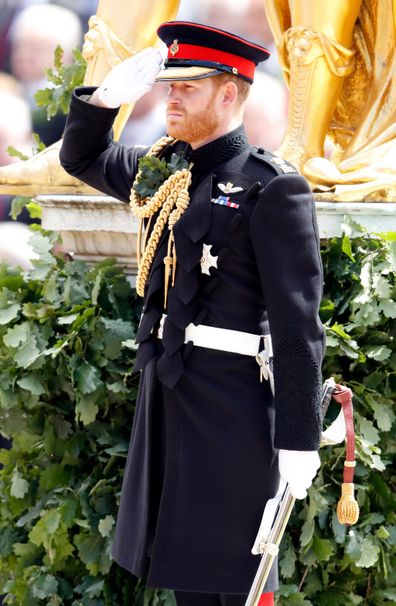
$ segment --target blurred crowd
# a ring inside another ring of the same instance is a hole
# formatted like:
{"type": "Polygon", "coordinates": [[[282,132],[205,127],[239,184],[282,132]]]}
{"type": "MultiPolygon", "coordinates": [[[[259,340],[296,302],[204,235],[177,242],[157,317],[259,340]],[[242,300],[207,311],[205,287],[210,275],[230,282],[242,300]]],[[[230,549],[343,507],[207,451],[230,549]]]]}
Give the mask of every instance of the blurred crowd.
{"type": "MultiPolygon", "coordinates": [[[[96,10],[96,2],[91,0],[48,2],[38,2],[30,0],[0,0],[0,166],[22,161],[17,157],[8,155],[7,148],[11,146],[26,156],[31,156],[35,145],[32,134],[36,133],[45,145],[49,145],[61,138],[65,122],[65,115],[59,114],[48,122],[45,109],[37,106],[34,96],[39,89],[48,86],[44,69],[53,66],[55,49],[58,44],[64,49],[64,59],[67,64],[73,60],[72,51],[77,45],[81,45],[89,16],[96,10]]],[[[10,263],[27,267],[29,263],[30,251],[27,241],[30,235],[28,228],[25,224],[31,221],[25,210],[19,218],[18,224],[12,223],[9,215],[12,196],[0,195],[0,261],[5,260],[10,263]]]]}
{"type": "MultiPolygon", "coordinates": [[[[49,85],[46,81],[45,68],[53,66],[54,48],[59,45],[64,49],[64,63],[72,62],[72,49],[82,44],[84,34],[88,28],[88,19],[97,10],[97,0],[0,0],[0,166],[22,161],[7,154],[7,147],[11,146],[30,157],[35,146],[31,133],[37,133],[42,141],[48,146],[61,138],[66,116],[59,114],[48,122],[45,109],[37,106],[34,96],[36,91],[49,85]]],[[[287,94],[274,52],[270,60],[262,64],[258,70],[247,105],[245,117],[245,125],[250,143],[273,151],[278,147],[285,127],[286,117],[287,94]]],[[[178,18],[205,23],[228,30],[261,44],[274,51],[273,40],[266,20],[262,0],[181,0],[178,18]]],[[[164,134],[164,101],[167,89],[164,84],[159,84],[138,102],[121,136],[121,141],[128,145],[149,144],[164,134]]],[[[0,261],[4,259],[27,266],[29,261],[9,247],[26,250],[26,228],[17,232],[9,225],[11,196],[0,195],[0,261]]],[[[21,217],[21,223],[29,223],[27,213],[21,217]]]]}

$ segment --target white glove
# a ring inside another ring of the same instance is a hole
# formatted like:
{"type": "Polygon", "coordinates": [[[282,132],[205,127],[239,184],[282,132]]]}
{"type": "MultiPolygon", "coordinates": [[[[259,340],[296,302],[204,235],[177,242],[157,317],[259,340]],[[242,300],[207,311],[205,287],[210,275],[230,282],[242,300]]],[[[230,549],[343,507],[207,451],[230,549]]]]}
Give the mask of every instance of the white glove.
{"type": "Polygon", "coordinates": [[[278,466],[281,479],[288,483],[292,494],[297,499],[302,499],[306,497],[308,488],[310,487],[320,465],[320,459],[317,451],[306,451],[286,450],[280,449],[278,453],[278,466]]]}
{"type": "Polygon", "coordinates": [[[109,108],[114,108],[118,107],[122,104],[130,104],[134,103],[151,89],[156,77],[161,70],[162,58],[160,51],[150,47],[121,62],[108,73],[103,82],[97,90],[97,95],[101,102],[109,108]]]}

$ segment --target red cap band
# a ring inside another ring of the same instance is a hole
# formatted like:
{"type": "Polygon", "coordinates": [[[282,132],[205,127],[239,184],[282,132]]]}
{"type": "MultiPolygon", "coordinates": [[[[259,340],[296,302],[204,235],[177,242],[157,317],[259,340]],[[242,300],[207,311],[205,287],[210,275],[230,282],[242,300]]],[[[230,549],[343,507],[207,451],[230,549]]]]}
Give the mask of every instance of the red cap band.
{"type": "Polygon", "coordinates": [[[254,79],[255,63],[247,59],[231,53],[201,46],[185,44],[175,41],[168,49],[168,59],[200,60],[219,63],[229,66],[236,75],[242,75],[252,80],[254,79]]]}

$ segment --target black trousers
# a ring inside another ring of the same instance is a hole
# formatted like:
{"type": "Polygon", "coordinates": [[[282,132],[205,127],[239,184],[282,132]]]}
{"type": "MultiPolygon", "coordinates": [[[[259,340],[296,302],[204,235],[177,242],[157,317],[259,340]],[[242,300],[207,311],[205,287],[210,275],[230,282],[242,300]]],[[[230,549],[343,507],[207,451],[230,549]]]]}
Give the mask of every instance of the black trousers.
{"type": "Polygon", "coordinates": [[[229,594],[217,594],[203,593],[189,592],[175,591],[177,606],[244,606],[246,601],[247,595],[229,594]]]}

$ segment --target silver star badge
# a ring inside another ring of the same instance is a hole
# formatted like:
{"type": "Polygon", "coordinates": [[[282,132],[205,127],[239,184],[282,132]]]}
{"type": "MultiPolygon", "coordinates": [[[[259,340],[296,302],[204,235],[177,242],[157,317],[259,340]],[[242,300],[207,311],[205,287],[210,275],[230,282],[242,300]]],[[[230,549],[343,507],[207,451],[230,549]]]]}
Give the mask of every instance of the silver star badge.
{"type": "Polygon", "coordinates": [[[210,268],[213,267],[217,268],[218,256],[213,256],[210,251],[211,251],[212,245],[203,244],[202,256],[200,261],[202,273],[210,275],[210,268]]]}
{"type": "Polygon", "coordinates": [[[218,183],[218,186],[221,191],[226,194],[235,193],[242,191],[243,191],[243,187],[234,187],[233,183],[231,182],[227,182],[226,184],[222,183],[218,183]]]}

